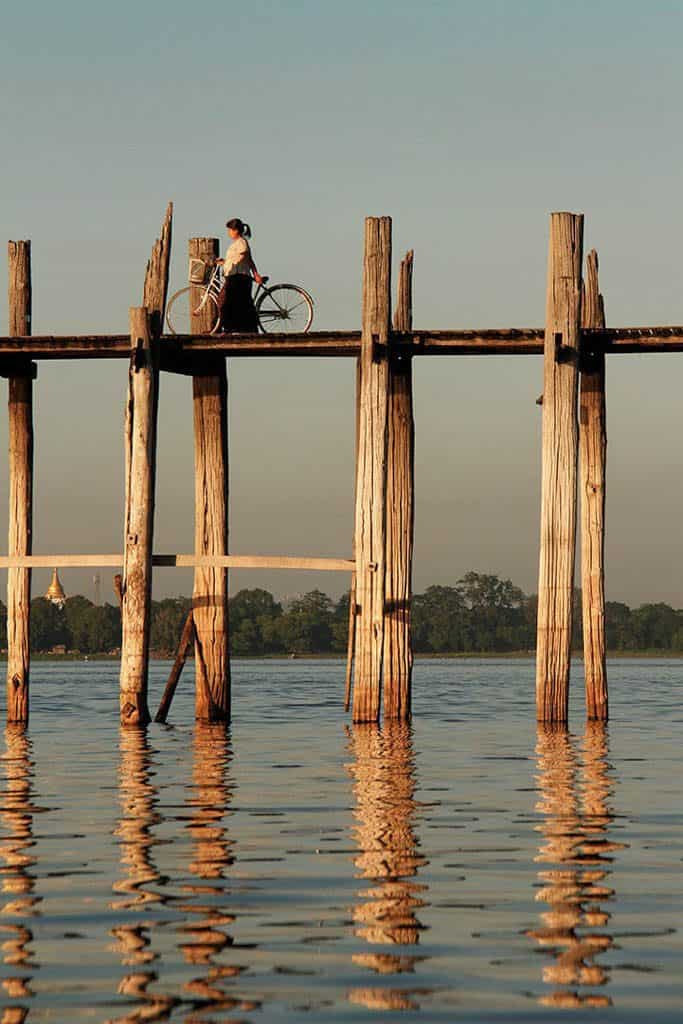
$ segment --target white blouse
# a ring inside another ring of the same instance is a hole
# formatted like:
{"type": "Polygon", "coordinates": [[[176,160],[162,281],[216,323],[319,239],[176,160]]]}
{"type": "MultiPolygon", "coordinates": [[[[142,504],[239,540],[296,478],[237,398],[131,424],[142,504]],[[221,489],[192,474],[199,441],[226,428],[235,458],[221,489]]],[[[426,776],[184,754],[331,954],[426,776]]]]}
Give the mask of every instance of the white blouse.
{"type": "Polygon", "coordinates": [[[239,237],[233,241],[226,253],[224,263],[224,273],[225,277],[237,274],[251,275],[251,256],[249,244],[245,238],[239,237]]]}

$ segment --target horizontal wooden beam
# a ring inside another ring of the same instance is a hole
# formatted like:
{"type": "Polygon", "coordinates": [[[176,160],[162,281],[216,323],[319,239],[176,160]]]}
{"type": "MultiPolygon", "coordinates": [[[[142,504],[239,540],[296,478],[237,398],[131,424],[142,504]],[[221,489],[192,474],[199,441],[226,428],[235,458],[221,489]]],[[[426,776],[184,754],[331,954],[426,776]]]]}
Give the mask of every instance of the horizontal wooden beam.
{"type": "Polygon", "coordinates": [[[0,569],[13,568],[72,568],[95,567],[121,567],[123,563],[123,554],[99,554],[66,555],[56,554],[54,555],[36,555],[17,557],[0,556],[0,569]]]}
{"type": "Polygon", "coordinates": [[[683,351],[683,326],[659,326],[655,327],[635,327],[583,329],[582,334],[585,343],[607,353],[664,352],[676,352],[683,351]]]}
{"type": "MultiPolygon", "coordinates": [[[[159,343],[162,368],[181,373],[193,373],[200,364],[194,361],[211,356],[218,357],[357,357],[360,351],[360,331],[319,331],[306,334],[201,336],[164,336],[159,343]]],[[[392,334],[392,344],[397,349],[413,355],[541,355],[543,350],[543,328],[496,328],[479,330],[419,330],[392,334]]],[[[81,337],[38,336],[19,338],[0,337],[0,376],[5,365],[7,373],[12,373],[17,359],[83,359],[130,358],[130,338],[125,335],[96,335],[81,337]]],[[[584,341],[589,347],[610,353],[669,352],[683,351],[683,326],[658,326],[593,329],[582,331],[584,341]]]]}
{"type": "MultiPolygon", "coordinates": [[[[544,330],[540,328],[521,328],[517,329],[414,331],[409,335],[393,335],[398,346],[404,344],[415,355],[459,355],[496,354],[539,355],[543,353],[544,330]]],[[[665,327],[637,327],[586,329],[582,331],[582,343],[590,349],[618,354],[642,352],[683,352],[683,326],[665,327]]]]}
{"type": "MultiPolygon", "coordinates": [[[[205,336],[186,335],[164,336],[160,343],[160,356],[171,364],[182,357],[213,354],[225,356],[276,356],[280,355],[329,356],[356,356],[360,347],[360,332],[342,331],[338,332],[310,332],[306,334],[289,334],[205,336]]],[[[91,359],[130,358],[130,337],[123,335],[70,336],[34,336],[19,338],[0,337],[0,360],[9,357],[52,359],[91,359]]]]}
{"type": "Polygon", "coordinates": [[[544,333],[543,329],[529,328],[513,329],[414,331],[409,334],[397,334],[393,336],[394,347],[404,347],[414,355],[470,355],[493,354],[542,354],[544,333]]]}
{"type": "Polygon", "coordinates": [[[187,336],[177,336],[171,339],[164,339],[164,344],[168,341],[179,348],[183,353],[204,355],[210,353],[233,357],[256,356],[275,356],[343,357],[357,356],[360,351],[360,332],[348,331],[321,331],[302,334],[287,334],[247,335],[231,334],[223,336],[205,336],[200,338],[187,336]]]}
{"type": "Polygon", "coordinates": [[[349,559],[288,556],[212,555],[182,555],[153,555],[153,564],[162,567],[208,567],[242,569],[271,569],[333,571],[355,571],[355,561],[349,559]]]}
{"type": "MultiPolygon", "coordinates": [[[[354,571],[355,561],[348,559],[287,556],[156,554],[152,559],[154,567],[196,567],[246,569],[274,569],[330,571],[354,571]]],[[[117,568],[123,565],[123,556],[119,554],[55,554],[8,557],[0,555],[0,569],[15,568],[63,568],[108,567],[117,568]]]]}
{"type": "Polygon", "coordinates": [[[30,337],[10,338],[0,337],[0,358],[21,356],[32,359],[130,358],[130,335],[56,336],[47,335],[41,336],[35,335],[30,337]]]}

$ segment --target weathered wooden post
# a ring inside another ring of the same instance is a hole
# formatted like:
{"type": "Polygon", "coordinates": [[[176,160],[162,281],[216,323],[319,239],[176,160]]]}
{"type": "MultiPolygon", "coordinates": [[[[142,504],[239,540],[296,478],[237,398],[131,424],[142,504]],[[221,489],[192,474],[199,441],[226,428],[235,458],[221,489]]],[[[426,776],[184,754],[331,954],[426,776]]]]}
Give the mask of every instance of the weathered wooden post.
{"type": "MultiPolygon", "coordinates": [[[[8,555],[13,556],[31,555],[32,551],[33,489],[33,380],[36,375],[36,366],[29,359],[18,359],[8,376],[9,394],[9,512],[8,555]]],[[[30,620],[31,570],[26,568],[9,568],[7,584],[7,634],[8,654],[7,677],[7,721],[11,723],[27,723],[29,715],[30,620]]],[[[9,241],[8,246],[9,277],[8,298],[10,336],[18,337],[31,335],[32,292],[31,281],[31,241],[9,241]]]]}
{"type": "MultiPolygon", "coordinates": [[[[345,712],[348,712],[351,704],[352,680],[355,658],[358,608],[357,597],[356,565],[351,574],[349,594],[349,610],[347,648],[347,657],[345,681],[345,712]]],[[[354,511],[357,503],[358,473],[357,475],[360,425],[361,373],[361,361],[360,356],[356,358],[355,373],[355,415],[354,424],[355,440],[354,463],[355,469],[354,492],[354,511]]],[[[356,555],[355,530],[355,511],[354,513],[354,534],[352,538],[352,558],[355,563],[356,555]]]]}
{"type": "MultiPolygon", "coordinates": [[[[412,355],[392,350],[389,363],[387,498],[384,655],[383,660],[383,700],[385,718],[407,719],[411,712],[411,683],[413,658],[411,644],[412,565],[414,522],[414,433],[412,371],[412,355]]],[[[398,332],[412,331],[412,288],[413,254],[411,249],[401,263],[393,328],[398,332]]]]}
{"type": "Polygon", "coordinates": [[[353,706],[353,721],[378,721],[380,710],[384,633],[388,390],[389,386],[388,355],[391,319],[391,219],[368,217],[365,223],[365,238],[361,351],[359,365],[359,406],[355,530],[356,590],[356,643],[353,706]]]}
{"type": "Polygon", "coordinates": [[[150,333],[149,317],[146,307],[130,309],[131,354],[126,422],[126,503],[125,512],[120,690],[120,712],[122,725],[146,725],[150,719],[147,700],[152,571],[158,378],[158,348],[150,333]]]}
{"type": "MultiPolygon", "coordinates": [[[[580,367],[579,431],[581,514],[581,548],[584,662],[587,718],[607,721],[608,715],[608,697],[606,663],[604,557],[605,526],[606,436],[605,357],[602,346],[590,348],[582,342],[580,367]]],[[[588,254],[582,301],[582,325],[586,328],[605,328],[605,317],[603,298],[599,291],[597,253],[592,249],[588,254]]]]}
{"type": "Polygon", "coordinates": [[[169,203],[166,212],[160,236],[156,241],[153,247],[150,259],[147,265],[142,304],[149,311],[151,337],[159,337],[163,332],[163,326],[168,288],[172,235],[173,203],[169,203]]]}
{"type": "Polygon", "coordinates": [[[576,500],[578,445],[577,410],[583,228],[583,216],[569,213],[552,213],[550,229],[544,361],[541,522],[537,633],[536,683],[537,719],[548,722],[563,722],[567,720],[572,628],[572,609],[576,536],[576,500]]]}
{"type": "MultiPolygon", "coordinates": [[[[222,555],[228,552],[228,462],[227,377],[225,357],[202,360],[202,366],[193,376],[195,479],[195,553],[205,555],[222,555]]],[[[196,719],[208,721],[230,721],[230,672],[228,642],[228,582],[226,569],[197,567],[194,574],[193,611],[195,637],[196,719]]],[[[190,240],[189,256],[213,261],[219,254],[219,241],[215,238],[195,238],[190,240]]],[[[192,328],[195,333],[208,333],[210,312],[206,309],[193,317],[192,328]]]]}

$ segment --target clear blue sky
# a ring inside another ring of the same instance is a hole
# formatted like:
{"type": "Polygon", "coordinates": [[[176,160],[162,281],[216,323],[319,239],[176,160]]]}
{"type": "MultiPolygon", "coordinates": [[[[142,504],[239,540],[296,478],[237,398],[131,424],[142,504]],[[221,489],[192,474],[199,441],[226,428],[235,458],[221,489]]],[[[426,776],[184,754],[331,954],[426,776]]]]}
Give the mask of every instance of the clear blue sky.
{"type": "MultiPolygon", "coordinates": [[[[553,208],[585,212],[587,245],[598,247],[609,323],[683,323],[680,244],[683,202],[680,187],[683,6],[677,3],[590,2],[357,2],[223,3],[37,2],[3,10],[0,40],[0,107],[4,143],[0,171],[0,221],[5,237],[33,239],[35,332],[126,331],[128,306],[139,303],[144,267],[168,198],[176,203],[173,288],[183,283],[187,237],[220,233],[227,216],[242,216],[254,225],[254,253],[261,271],[305,284],[317,299],[318,327],[358,326],[363,216],[392,214],[396,254],[414,247],[416,327],[540,325],[543,320],[547,218],[553,208]]],[[[541,364],[536,358],[419,360],[416,370],[417,462],[416,587],[453,582],[468,569],[499,572],[532,591],[536,584],[541,364]]],[[[353,372],[349,361],[233,361],[231,365],[231,549],[243,553],[347,554],[352,530],[353,372]]],[[[609,360],[608,597],[636,602],[660,598],[682,606],[681,356],[632,356],[609,360]]],[[[41,366],[37,390],[36,551],[119,550],[121,538],[123,364],[41,366]]],[[[190,550],[193,531],[190,382],[163,377],[157,549],[190,550]]],[[[320,585],[338,593],[345,581],[331,576],[234,575],[234,585],[265,585],[281,593],[320,585]]],[[[157,594],[189,591],[189,575],[159,572],[157,594]]],[[[64,574],[67,590],[89,589],[88,574],[64,574]]],[[[6,518],[6,472],[0,478],[0,509],[6,518]]],[[[7,321],[3,288],[0,321],[7,321]]]]}

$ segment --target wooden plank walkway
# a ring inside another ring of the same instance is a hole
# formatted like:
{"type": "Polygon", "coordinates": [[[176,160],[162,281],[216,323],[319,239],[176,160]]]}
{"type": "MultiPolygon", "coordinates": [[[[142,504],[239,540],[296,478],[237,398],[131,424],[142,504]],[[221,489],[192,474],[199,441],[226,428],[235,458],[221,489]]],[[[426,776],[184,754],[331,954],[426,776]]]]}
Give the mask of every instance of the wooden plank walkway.
{"type": "MultiPolygon", "coordinates": [[[[208,355],[281,357],[288,356],[331,357],[357,357],[360,352],[360,331],[319,331],[306,334],[202,336],[163,336],[160,342],[162,365],[168,355],[167,367],[171,370],[173,357],[208,355]]],[[[392,334],[393,345],[411,355],[542,355],[544,328],[518,328],[520,329],[422,330],[392,334]]],[[[130,355],[130,335],[121,335],[0,337],[0,373],[2,360],[23,359],[127,359],[130,355]]],[[[603,349],[606,353],[683,352],[683,326],[648,326],[583,330],[582,334],[588,346],[603,349]]]]}

